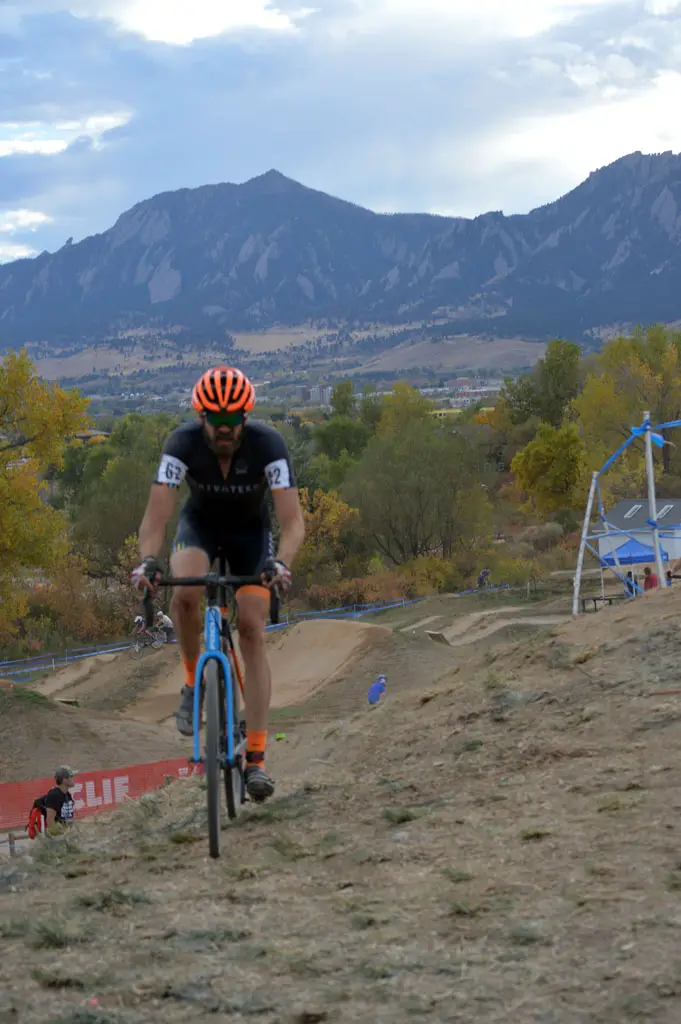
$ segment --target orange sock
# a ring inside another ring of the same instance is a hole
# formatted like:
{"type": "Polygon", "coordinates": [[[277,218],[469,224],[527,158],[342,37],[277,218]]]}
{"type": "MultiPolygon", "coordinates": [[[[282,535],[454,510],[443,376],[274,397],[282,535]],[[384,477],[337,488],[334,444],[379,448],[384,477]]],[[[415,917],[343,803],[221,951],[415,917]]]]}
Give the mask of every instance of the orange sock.
{"type": "Polygon", "coordinates": [[[258,764],[264,768],[264,762],[267,739],[267,730],[258,731],[247,729],[247,750],[246,759],[248,764],[258,764]]]}
{"type": "Polygon", "coordinates": [[[190,659],[186,659],[182,655],[182,660],[185,673],[185,685],[191,688],[193,688],[195,684],[195,674],[198,658],[190,659]]]}

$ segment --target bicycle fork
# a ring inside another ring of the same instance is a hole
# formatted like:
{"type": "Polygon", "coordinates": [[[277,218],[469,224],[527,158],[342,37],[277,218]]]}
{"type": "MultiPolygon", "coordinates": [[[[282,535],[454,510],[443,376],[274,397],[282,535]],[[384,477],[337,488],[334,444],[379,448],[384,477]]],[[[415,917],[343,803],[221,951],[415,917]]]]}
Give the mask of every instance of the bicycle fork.
{"type": "MultiPolygon", "coordinates": [[[[226,755],[225,761],[231,768],[235,768],[239,757],[244,753],[246,745],[246,737],[242,728],[239,742],[235,747],[235,718],[234,697],[232,685],[232,672],[229,660],[221,648],[221,615],[219,607],[210,605],[206,608],[204,625],[205,649],[198,661],[195,676],[193,718],[194,725],[193,742],[193,756],[190,760],[194,763],[202,763],[200,752],[200,726],[201,694],[204,668],[207,662],[212,659],[218,661],[222,669],[223,675],[225,708],[226,755]]],[[[242,685],[240,677],[238,684],[242,685]]]]}

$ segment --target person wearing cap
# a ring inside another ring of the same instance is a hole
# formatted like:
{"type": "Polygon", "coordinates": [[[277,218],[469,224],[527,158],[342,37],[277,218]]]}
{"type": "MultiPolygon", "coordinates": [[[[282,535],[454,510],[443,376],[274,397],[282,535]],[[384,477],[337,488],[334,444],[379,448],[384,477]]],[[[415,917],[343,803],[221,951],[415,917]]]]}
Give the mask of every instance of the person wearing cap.
{"type": "Polygon", "coordinates": [[[55,827],[68,825],[72,823],[75,809],[75,802],[70,791],[75,784],[75,771],[67,765],[62,765],[55,770],[55,786],[45,795],[44,804],[46,816],[45,823],[46,832],[49,836],[51,828],[58,833],[61,829],[55,827]]]}

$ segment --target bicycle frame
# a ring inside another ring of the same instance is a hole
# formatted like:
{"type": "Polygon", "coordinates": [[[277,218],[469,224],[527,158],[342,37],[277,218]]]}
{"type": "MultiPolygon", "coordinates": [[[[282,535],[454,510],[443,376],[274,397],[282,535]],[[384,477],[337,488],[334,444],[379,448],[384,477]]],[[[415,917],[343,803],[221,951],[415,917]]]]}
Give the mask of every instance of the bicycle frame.
{"type": "MultiPolygon", "coordinates": [[[[245,741],[235,747],[235,716],[232,669],[228,655],[223,648],[223,622],[231,636],[231,629],[228,618],[224,617],[221,610],[227,603],[226,589],[249,585],[262,585],[261,576],[233,576],[224,574],[224,559],[220,555],[219,572],[195,577],[162,577],[158,582],[158,586],[202,586],[206,587],[207,603],[204,618],[204,649],[197,664],[195,676],[193,716],[194,726],[192,763],[201,763],[200,748],[200,715],[201,685],[206,664],[211,660],[217,661],[223,669],[225,685],[226,760],[231,769],[235,767],[245,741]]],[[[266,565],[265,572],[274,575],[273,558],[266,565]]],[[[235,673],[239,685],[243,693],[242,680],[237,664],[235,673]]],[[[274,587],[275,599],[279,599],[278,588],[274,587]]],[[[148,595],[142,603],[149,602],[148,595]]]]}
{"type": "MultiPolygon", "coordinates": [[[[245,798],[245,754],[247,742],[246,731],[238,715],[238,699],[235,688],[237,682],[243,692],[240,668],[234,646],[228,614],[224,611],[227,601],[227,589],[250,585],[263,586],[262,575],[246,577],[224,575],[225,559],[220,553],[219,572],[195,577],[174,577],[157,579],[158,585],[205,587],[207,600],[204,621],[204,648],[197,662],[193,691],[193,756],[188,763],[203,764],[206,777],[209,853],[214,859],[220,856],[221,778],[224,783],[228,817],[234,819],[245,798]],[[205,758],[201,759],[200,738],[202,696],[205,702],[206,717],[204,742],[205,758]],[[233,659],[234,671],[230,662],[230,655],[233,659]]],[[[275,559],[267,559],[263,578],[273,580],[276,576],[275,559]]],[[[147,589],[143,602],[148,623],[151,619],[151,595],[147,589]]],[[[273,586],[269,611],[279,599],[277,586],[273,586]]]]}
{"type": "Polygon", "coordinates": [[[200,693],[204,667],[212,659],[218,661],[223,670],[225,685],[225,722],[227,746],[226,755],[228,764],[232,767],[236,767],[236,759],[241,750],[235,750],[234,739],[234,726],[235,722],[232,671],[228,657],[222,648],[222,615],[220,607],[225,602],[209,601],[204,618],[204,648],[196,667],[194,691],[194,708],[193,763],[200,763],[200,693]]]}

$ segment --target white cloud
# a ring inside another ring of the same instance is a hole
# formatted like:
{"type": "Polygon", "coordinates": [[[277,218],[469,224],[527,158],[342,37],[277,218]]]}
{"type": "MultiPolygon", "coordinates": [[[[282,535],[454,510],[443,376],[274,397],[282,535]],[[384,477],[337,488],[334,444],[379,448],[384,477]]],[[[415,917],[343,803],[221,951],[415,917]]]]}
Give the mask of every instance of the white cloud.
{"type": "MultiPolygon", "coordinates": [[[[47,139],[33,140],[22,138],[4,139],[0,138],[0,158],[16,154],[36,154],[51,155],[59,153],[66,149],[68,144],[65,140],[55,139],[47,139]]],[[[0,124],[0,134],[4,127],[0,124]]]]}
{"type": "Polygon", "coordinates": [[[187,45],[197,40],[214,37],[229,32],[251,29],[282,33],[295,31],[297,22],[311,12],[307,9],[284,13],[275,2],[267,0],[61,0],[60,7],[81,18],[102,18],[112,20],[121,29],[141,36],[147,40],[176,45],[187,45]]]}
{"type": "Polygon", "coordinates": [[[681,0],[646,0],[645,9],[652,14],[663,16],[673,13],[681,7],[681,0]]]}
{"type": "Polygon", "coordinates": [[[681,151],[681,121],[677,115],[681,105],[681,72],[666,70],[658,73],[650,85],[638,94],[623,94],[621,98],[603,99],[589,107],[566,114],[516,120],[502,135],[488,136],[477,149],[474,159],[476,164],[486,167],[488,174],[493,177],[503,174],[506,167],[526,167],[529,178],[539,166],[545,180],[551,183],[552,195],[536,201],[544,202],[579,184],[592,171],[636,150],[647,154],[670,150],[681,151]]]}
{"type": "MultiPolygon", "coordinates": [[[[491,38],[526,38],[535,36],[556,26],[567,23],[587,11],[621,4],[621,0],[525,0],[521,3],[513,3],[507,0],[402,0],[354,0],[352,8],[339,17],[334,26],[335,34],[350,36],[357,34],[378,34],[398,26],[413,26],[420,31],[429,24],[451,29],[450,41],[455,44],[461,35],[491,38]]],[[[660,3],[666,0],[649,0],[660,3]]]]}
{"type": "Polygon", "coordinates": [[[0,233],[13,233],[17,231],[23,231],[27,230],[34,231],[39,227],[44,225],[52,221],[52,217],[39,211],[23,209],[0,211],[0,233]]]}
{"type": "Polygon", "coordinates": [[[127,123],[132,115],[128,112],[118,112],[113,114],[96,115],[78,120],[58,121],[51,124],[46,122],[0,122],[0,158],[18,154],[32,154],[53,155],[63,152],[77,137],[88,136],[96,147],[103,145],[103,136],[108,132],[127,123]]]}
{"type": "Polygon", "coordinates": [[[14,260],[30,257],[36,255],[38,251],[28,246],[19,244],[6,244],[0,243],[0,263],[10,262],[14,260]]]}

